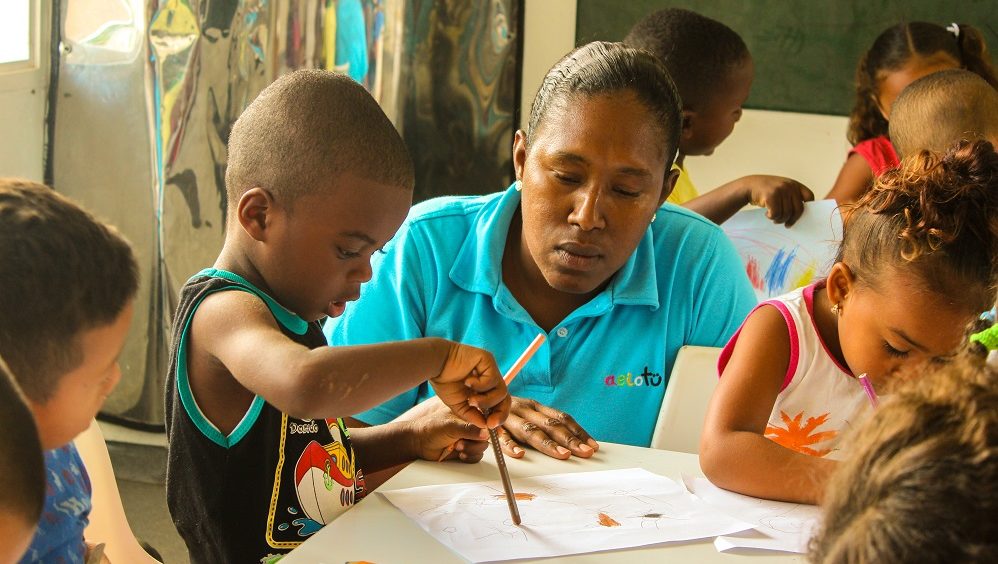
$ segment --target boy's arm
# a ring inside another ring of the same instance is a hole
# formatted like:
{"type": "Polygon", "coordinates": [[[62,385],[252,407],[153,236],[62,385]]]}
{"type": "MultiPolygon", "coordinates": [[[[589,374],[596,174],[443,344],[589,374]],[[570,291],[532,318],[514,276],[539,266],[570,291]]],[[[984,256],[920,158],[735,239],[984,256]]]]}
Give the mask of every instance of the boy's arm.
{"type": "MultiPolygon", "coordinates": [[[[337,346],[371,344],[420,338],[426,336],[427,319],[440,274],[437,264],[441,257],[434,253],[433,246],[406,221],[395,236],[384,248],[384,252],[375,254],[371,259],[372,277],[363,287],[358,301],[349,305],[341,316],[326,320],[324,332],[330,345],[337,346]]],[[[358,414],[355,418],[371,425],[390,422],[420,402],[428,393],[427,386],[421,384],[379,405],[371,410],[358,414]]]]}
{"type": "Polygon", "coordinates": [[[350,430],[353,447],[366,473],[373,472],[421,459],[435,461],[452,458],[467,462],[474,462],[480,459],[487,445],[488,434],[485,430],[457,418],[440,403],[432,400],[413,408],[419,409],[428,404],[428,408],[420,417],[409,419],[402,418],[386,424],[350,430]],[[462,445],[460,449],[447,450],[456,444],[462,445]]]}
{"type": "Polygon", "coordinates": [[[74,443],[83,462],[90,479],[92,490],[92,509],[84,536],[89,544],[104,543],[104,555],[110,562],[125,563],[154,563],[158,562],[146,553],[135,539],[127,520],[114,476],[113,470],[104,438],[96,421],[92,421],[90,427],[75,439],[74,443]]]}
{"type": "Polygon", "coordinates": [[[836,200],[839,205],[855,203],[872,185],[874,178],[870,166],[864,158],[858,153],[852,153],[847,158],[832,188],[825,198],[836,200]]]}
{"type": "Polygon", "coordinates": [[[700,445],[700,465],[706,476],[715,484],[723,488],[756,497],[794,502],[818,503],[829,475],[835,467],[835,462],[798,453],[779,445],[764,436],[767,423],[786,375],[790,360],[790,343],[786,322],[775,307],[767,306],[758,309],[750,315],[738,337],[733,352],[710,402],[700,445]]]}
{"type": "Polygon", "coordinates": [[[768,175],[750,175],[725,184],[694,199],[683,204],[683,206],[702,215],[717,224],[723,223],[746,205],[751,204],[767,209],[767,216],[775,223],[782,223],[790,227],[797,221],[803,212],[803,203],[814,199],[813,193],[804,185],[794,180],[784,177],[768,175]]]}
{"type": "Polygon", "coordinates": [[[419,458],[430,461],[457,460],[467,463],[479,462],[488,446],[487,432],[457,418],[436,396],[410,409],[393,422],[381,425],[371,426],[350,418],[346,420],[355,452],[364,471],[366,487],[373,490],[402,470],[409,463],[419,458]],[[360,423],[356,427],[351,423],[360,423]]]}
{"type": "Polygon", "coordinates": [[[299,418],[341,417],[356,414],[429,379],[444,402],[461,418],[483,428],[487,424],[479,408],[494,408],[488,422],[494,427],[504,420],[509,408],[508,394],[492,355],[485,351],[436,338],[428,338],[374,345],[308,348],[287,338],[281,331],[266,305],[255,295],[238,291],[214,293],[204,300],[194,316],[190,334],[204,354],[222,364],[238,383],[251,392],[262,397],[281,411],[299,418]]]}

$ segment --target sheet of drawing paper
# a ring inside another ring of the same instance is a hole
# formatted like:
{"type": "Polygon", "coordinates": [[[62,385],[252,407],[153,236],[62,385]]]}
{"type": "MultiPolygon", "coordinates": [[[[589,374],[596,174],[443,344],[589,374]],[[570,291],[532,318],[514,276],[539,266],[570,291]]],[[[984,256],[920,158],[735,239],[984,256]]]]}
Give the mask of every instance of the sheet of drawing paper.
{"type": "Polygon", "coordinates": [[[720,512],[692,495],[678,482],[641,469],[583,472],[514,479],[513,484],[522,521],[519,527],[512,524],[500,481],[416,487],[379,493],[440,542],[471,562],[486,562],[527,558],[549,557],[635,547],[667,542],[708,538],[750,529],[751,525],[720,512]]]}
{"type": "Polygon", "coordinates": [[[715,545],[721,552],[734,548],[750,548],[799,553],[806,553],[807,545],[820,521],[820,508],[812,505],[782,502],[751,497],[719,488],[704,478],[683,475],[683,481],[689,491],[708,504],[728,515],[752,524],[755,530],[765,536],[721,537],[715,540],[715,545]]]}
{"type": "Polygon", "coordinates": [[[821,200],[806,203],[803,214],[791,228],[776,224],[767,218],[765,209],[750,209],[739,212],[721,226],[738,251],[757,296],[761,300],[780,295],[806,285],[825,276],[832,266],[842,235],[842,220],[834,200],[821,200]]]}

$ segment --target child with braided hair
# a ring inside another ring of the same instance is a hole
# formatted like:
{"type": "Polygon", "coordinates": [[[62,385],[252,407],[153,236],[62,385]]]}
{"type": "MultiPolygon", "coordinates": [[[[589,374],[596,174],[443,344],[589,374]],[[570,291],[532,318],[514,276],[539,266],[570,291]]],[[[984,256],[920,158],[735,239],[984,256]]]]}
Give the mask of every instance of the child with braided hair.
{"type": "Polygon", "coordinates": [[[959,349],[969,323],[994,303],[998,257],[998,155],[989,141],[963,142],[944,154],[923,151],[905,159],[900,167],[881,176],[873,188],[850,211],[836,263],[825,280],[758,305],[726,346],[719,361],[720,381],[709,406],[699,456],[704,473],[720,487],[759,497],[816,504],[840,456],[839,435],[870,410],[858,376],[865,375],[876,389],[887,393],[900,369],[926,361],[947,361],[959,349]]]}

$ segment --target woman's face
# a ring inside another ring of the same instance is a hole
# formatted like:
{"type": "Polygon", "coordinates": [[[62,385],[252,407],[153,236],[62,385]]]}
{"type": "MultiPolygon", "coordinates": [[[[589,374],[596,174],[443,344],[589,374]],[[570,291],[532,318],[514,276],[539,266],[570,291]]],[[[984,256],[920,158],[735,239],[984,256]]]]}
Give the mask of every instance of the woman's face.
{"type": "Polygon", "coordinates": [[[644,235],[655,213],[675,184],[675,174],[667,174],[667,162],[671,162],[661,130],[651,112],[629,90],[602,95],[570,95],[555,101],[549,107],[528,151],[524,132],[518,131],[514,144],[514,164],[517,178],[522,184],[522,242],[528,259],[552,288],[572,295],[598,292],[627,261],[644,235]]]}

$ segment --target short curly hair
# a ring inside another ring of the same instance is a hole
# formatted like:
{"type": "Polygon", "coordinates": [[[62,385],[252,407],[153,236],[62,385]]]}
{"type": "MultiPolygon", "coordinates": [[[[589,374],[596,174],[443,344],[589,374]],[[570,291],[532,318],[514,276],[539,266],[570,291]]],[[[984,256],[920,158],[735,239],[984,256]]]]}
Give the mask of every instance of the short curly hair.
{"type": "Polygon", "coordinates": [[[998,372],[981,358],[966,353],[951,365],[926,365],[883,402],[873,416],[846,439],[853,444],[851,457],[843,461],[830,480],[825,492],[823,526],[810,543],[810,561],[821,564],[856,563],[898,564],[907,563],[998,562],[998,420],[998,372]]]}
{"type": "Polygon", "coordinates": [[[257,186],[267,189],[278,201],[291,206],[299,196],[327,190],[334,185],[338,175],[348,171],[361,178],[413,190],[415,174],[413,163],[400,135],[374,99],[362,86],[345,75],[316,69],[304,69],[282,76],[262,91],[235,122],[228,141],[228,160],[225,177],[229,209],[233,209],[244,192],[257,186]]]}

